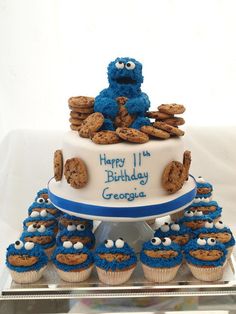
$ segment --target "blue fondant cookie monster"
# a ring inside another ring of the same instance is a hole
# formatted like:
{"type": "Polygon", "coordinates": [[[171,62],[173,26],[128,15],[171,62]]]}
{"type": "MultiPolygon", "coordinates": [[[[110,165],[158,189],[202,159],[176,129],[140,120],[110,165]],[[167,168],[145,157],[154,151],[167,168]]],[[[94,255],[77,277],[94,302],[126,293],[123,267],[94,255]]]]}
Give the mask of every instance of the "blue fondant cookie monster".
{"type": "Polygon", "coordinates": [[[178,244],[181,246],[185,245],[190,239],[191,237],[191,229],[187,227],[183,224],[173,223],[168,223],[166,222],[157,229],[154,234],[154,237],[159,237],[162,241],[165,237],[169,237],[173,242],[178,244]]]}
{"type": "Polygon", "coordinates": [[[134,117],[132,124],[128,126],[135,129],[140,129],[142,126],[151,124],[149,120],[145,115],[150,106],[149,96],[141,91],[141,85],[143,81],[142,68],[142,64],[133,58],[124,57],[126,58],[117,58],[108,65],[108,75],[109,87],[101,91],[99,95],[95,98],[94,111],[102,113],[105,118],[104,123],[100,130],[115,130],[114,121],[119,112],[119,106],[117,100],[120,97],[125,97],[127,100],[124,106],[130,116],[134,117]]]}

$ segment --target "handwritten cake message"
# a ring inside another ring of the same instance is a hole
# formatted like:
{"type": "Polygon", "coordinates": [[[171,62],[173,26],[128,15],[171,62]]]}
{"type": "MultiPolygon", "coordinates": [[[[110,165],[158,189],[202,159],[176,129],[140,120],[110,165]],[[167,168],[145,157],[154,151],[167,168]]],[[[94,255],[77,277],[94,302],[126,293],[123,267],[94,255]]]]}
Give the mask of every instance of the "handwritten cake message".
{"type": "Polygon", "coordinates": [[[138,198],[143,198],[147,197],[146,193],[143,191],[143,187],[148,183],[149,177],[149,173],[145,169],[144,165],[146,160],[152,155],[147,150],[132,154],[127,158],[121,158],[123,157],[115,158],[110,158],[108,154],[104,153],[99,155],[99,162],[100,166],[104,169],[104,186],[102,193],[102,198],[108,200],[122,200],[133,201],[138,198]]]}

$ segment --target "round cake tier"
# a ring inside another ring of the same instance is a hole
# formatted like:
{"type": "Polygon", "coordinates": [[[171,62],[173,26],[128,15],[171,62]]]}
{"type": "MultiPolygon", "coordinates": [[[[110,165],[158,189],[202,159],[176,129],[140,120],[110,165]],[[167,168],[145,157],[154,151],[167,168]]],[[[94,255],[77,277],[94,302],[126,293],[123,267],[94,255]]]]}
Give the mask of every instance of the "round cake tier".
{"type": "Polygon", "coordinates": [[[87,185],[80,189],[75,189],[68,184],[66,178],[63,176],[62,180],[57,182],[53,178],[49,183],[49,195],[53,204],[60,209],[69,213],[86,218],[113,221],[144,220],[153,217],[162,216],[179,210],[191,203],[196,193],[195,182],[193,178],[189,177],[189,180],[185,182],[181,190],[173,194],[168,194],[162,186],[161,179],[163,171],[169,162],[174,161],[182,162],[185,148],[183,139],[178,137],[165,140],[151,140],[144,144],[134,144],[123,142],[118,144],[108,145],[97,145],[88,139],[80,138],[77,132],[71,131],[65,134],[63,141],[62,150],[64,162],[69,159],[77,157],[84,161],[86,165],[88,173],[88,181],[87,185]]]}

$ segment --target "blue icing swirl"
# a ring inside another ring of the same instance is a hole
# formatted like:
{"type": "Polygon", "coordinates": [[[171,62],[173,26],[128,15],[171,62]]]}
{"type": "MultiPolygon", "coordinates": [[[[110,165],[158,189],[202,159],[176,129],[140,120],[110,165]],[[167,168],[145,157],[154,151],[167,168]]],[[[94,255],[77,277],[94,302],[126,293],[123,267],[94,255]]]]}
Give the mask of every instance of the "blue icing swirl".
{"type": "Polygon", "coordinates": [[[197,242],[198,239],[193,239],[187,243],[184,248],[184,252],[187,262],[196,266],[210,266],[214,267],[221,266],[223,265],[226,259],[227,252],[225,246],[217,241],[215,245],[208,245],[210,244],[203,245],[199,245],[197,242]],[[209,251],[214,250],[218,250],[222,252],[223,256],[219,259],[215,261],[204,261],[196,258],[190,255],[190,251],[199,250],[199,249],[209,251]]]}
{"type": "Polygon", "coordinates": [[[208,215],[204,215],[204,214],[200,216],[194,216],[190,217],[184,216],[177,222],[181,224],[185,222],[200,221],[207,221],[211,219],[208,215]]]}
{"type": "Polygon", "coordinates": [[[173,230],[172,231],[171,226],[176,223],[171,223],[170,225],[169,223],[170,230],[166,232],[162,231],[159,227],[156,231],[155,230],[154,237],[158,237],[160,238],[173,236],[184,235],[188,234],[189,236],[191,233],[191,229],[187,227],[183,224],[178,224],[180,228],[180,230],[176,231],[177,230],[173,230]]]}
{"type": "Polygon", "coordinates": [[[51,259],[55,266],[61,270],[70,272],[69,271],[81,269],[85,269],[87,268],[94,263],[94,258],[92,252],[89,251],[85,246],[81,249],[76,249],[72,246],[71,248],[65,248],[62,246],[58,246],[54,252],[51,258],[51,259]],[[69,265],[61,263],[56,259],[56,256],[59,254],[80,254],[82,253],[87,255],[87,257],[86,261],[80,264],[73,265],[69,265]]]}
{"type": "Polygon", "coordinates": [[[211,212],[208,212],[207,215],[209,218],[213,220],[220,217],[222,212],[222,207],[220,207],[216,201],[204,202],[200,201],[202,202],[194,203],[192,203],[189,207],[185,209],[185,212],[189,210],[197,210],[199,206],[200,207],[206,207],[215,206],[216,208],[216,210],[211,212]]]}
{"type": "Polygon", "coordinates": [[[23,247],[20,249],[16,249],[12,243],[7,249],[6,260],[6,266],[10,269],[18,272],[37,271],[41,269],[42,267],[46,266],[48,262],[48,258],[39,244],[35,244],[33,249],[29,250],[27,250],[23,247]],[[27,255],[35,257],[38,257],[38,261],[34,265],[28,266],[14,266],[9,263],[8,258],[8,257],[14,255],[27,255]]]}
{"type": "MultiPolygon", "coordinates": [[[[95,237],[91,230],[87,228],[87,229],[81,231],[76,229],[77,230],[72,231],[68,231],[66,228],[62,230],[58,233],[56,240],[57,245],[62,245],[63,243],[61,239],[63,236],[67,236],[68,238],[75,237],[79,237],[83,238],[87,237],[90,238],[90,241],[84,245],[89,249],[93,248],[93,247],[95,243],[95,237]]],[[[70,239],[67,240],[70,241],[70,239]]]]}
{"type": "Polygon", "coordinates": [[[125,245],[121,248],[116,248],[118,247],[114,246],[111,248],[107,248],[104,243],[97,247],[95,251],[95,265],[104,270],[109,271],[124,270],[128,268],[137,264],[137,258],[132,248],[126,243],[123,244],[125,245]],[[129,259],[121,261],[114,260],[112,261],[107,261],[107,260],[100,257],[99,254],[123,254],[129,256],[129,259]]]}
{"type": "Polygon", "coordinates": [[[44,249],[47,249],[54,246],[56,243],[56,241],[54,233],[50,228],[46,228],[46,231],[44,232],[35,231],[33,232],[29,232],[26,230],[23,232],[20,238],[20,240],[25,241],[24,239],[28,237],[32,237],[34,236],[38,237],[43,236],[50,236],[52,240],[51,242],[43,245],[42,244],[38,244],[44,249]]]}
{"type": "Polygon", "coordinates": [[[37,201],[37,200],[40,196],[42,194],[48,194],[48,189],[46,188],[42,188],[44,189],[40,189],[37,193],[36,198],[35,196],[35,201],[37,201]]]}
{"type": "MultiPolygon", "coordinates": [[[[81,223],[86,222],[86,226],[90,228],[92,231],[93,227],[93,221],[88,219],[83,218],[71,215],[64,213],[66,214],[64,214],[59,218],[62,219],[66,219],[74,221],[78,224],[77,222],[80,222],[81,220],[81,223]]],[[[59,230],[64,230],[62,229],[66,228],[60,221],[59,219],[59,230]]]]}
{"type": "Polygon", "coordinates": [[[142,250],[140,254],[140,259],[142,263],[150,267],[155,268],[169,268],[174,267],[181,264],[182,262],[183,256],[181,252],[181,247],[177,244],[173,242],[170,245],[166,246],[162,243],[158,245],[154,245],[151,241],[148,241],[144,243],[142,250]],[[144,252],[147,251],[161,251],[174,251],[178,253],[178,255],[174,257],[168,258],[154,258],[149,256],[144,252]]]}
{"type": "Polygon", "coordinates": [[[212,191],[213,189],[212,183],[211,185],[209,182],[203,182],[205,183],[201,182],[196,182],[197,188],[210,188],[212,191]]]}

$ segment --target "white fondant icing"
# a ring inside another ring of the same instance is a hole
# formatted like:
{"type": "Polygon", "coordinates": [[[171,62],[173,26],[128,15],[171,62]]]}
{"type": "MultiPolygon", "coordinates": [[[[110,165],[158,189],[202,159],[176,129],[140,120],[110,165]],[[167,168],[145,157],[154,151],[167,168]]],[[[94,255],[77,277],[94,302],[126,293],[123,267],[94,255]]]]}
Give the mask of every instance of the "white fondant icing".
{"type": "Polygon", "coordinates": [[[66,248],[71,248],[73,245],[74,244],[70,241],[64,241],[63,243],[63,247],[66,248]]]}
{"type": "Polygon", "coordinates": [[[162,242],[164,246],[168,246],[171,245],[171,241],[172,242],[170,238],[166,237],[162,240],[162,242]]]}
{"type": "Polygon", "coordinates": [[[27,231],[30,232],[34,232],[38,229],[36,228],[35,228],[33,224],[32,224],[28,226],[27,231]]]}
{"type": "Polygon", "coordinates": [[[213,238],[208,238],[207,240],[207,244],[212,246],[216,244],[216,240],[213,238]]]}
{"type": "Polygon", "coordinates": [[[71,224],[73,225],[68,225],[67,228],[68,231],[72,231],[76,230],[76,225],[75,225],[71,224]]]}
{"type": "Polygon", "coordinates": [[[30,250],[33,249],[35,244],[32,242],[25,242],[24,246],[26,250],[30,250]]]}
{"type": "Polygon", "coordinates": [[[203,246],[207,244],[205,243],[207,243],[205,239],[198,238],[197,243],[197,244],[203,246]]]}
{"type": "Polygon", "coordinates": [[[83,243],[79,242],[77,242],[74,244],[74,248],[77,249],[82,249],[83,247],[83,243]]]}
{"type": "Polygon", "coordinates": [[[199,183],[206,183],[206,182],[200,175],[197,179],[196,177],[196,182],[199,183]]]}
{"type": "Polygon", "coordinates": [[[196,210],[195,212],[194,210],[194,216],[202,216],[203,214],[203,212],[201,211],[196,210]]]}
{"type": "Polygon", "coordinates": [[[168,232],[170,229],[169,225],[165,224],[161,226],[160,229],[162,232],[168,232]]]}
{"type": "Polygon", "coordinates": [[[194,216],[194,212],[189,210],[190,211],[186,211],[184,214],[185,217],[193,217],[194,216]]]}
{"type": "Polygon", "coordinates": [[[171,226],[171,230],[175,231],[179,231],[180,229],[180,228],[179,224],[172,224],[171,226]]]}
{"type": "Polygon", "coordinates": [[[42,233],[46,231],[46,227],[43,225],[41,225],[38,229],[38,231],[42,233]]]}
{"type": "Polygon", "coordinates": [[[30,217],[34,218],[32,217],[38,217],[40,215],[39,212],[35,211],[32,211],[30,215],[30,217]]]}
{"type": "Polygon", "coordinates": [[[215,227],[218,229],[223,229],[225,226],[223,222],[221,221],[219,221],[215,223],[215,227]]]}
{"type": "Polygon", "coordinates": [[[105,241],[105,246],[108,248],[110,248],[114,246],[114,242],[111,240],[109,239],[105,241]]]}
{"type": "Polygon", "coordinates": [[[40,216],[45,217],[48,215],[47,211],[45,209],[40,212],[40,216]]]}
{"type": "Polygon", "coordinates": [[[22,241],[21,240],[17,240],[14,245],[15,249],[20,250],[24,245],[22,241]]]}
{"type": "Polygon", "coordinates": [[[160,245],[162,241],[161,240],[159,237],[155,237],[151,239],[152,244],[156,245],[160,245]]]}
{"type": "Polygon", "coordinates": [[[205,227],[208,228],[213,228],[214,227],[214,223],[212,222],[207,221],[205,224],[205,227]]]}
{"type": "Polygon", "coordinates": [[[121,239],[117,239],[115,243],[115,246],[118,248],[120,248],[124,247],[124,241],[121,239]]]}
{"type": "Polygon", "coordinates": [[[76,225],[78,226],[76,227],[78,231],[86,230],[85,229],[85,225],[81,224],[78,224],[80,225],[76,225]]]}
{"type": "Polygon", "coordinates": [[[39,204],[45,203],[45,199],[41,197],[40,196],[37,200],[37,203],[41,203],[39,204]]]}

